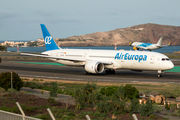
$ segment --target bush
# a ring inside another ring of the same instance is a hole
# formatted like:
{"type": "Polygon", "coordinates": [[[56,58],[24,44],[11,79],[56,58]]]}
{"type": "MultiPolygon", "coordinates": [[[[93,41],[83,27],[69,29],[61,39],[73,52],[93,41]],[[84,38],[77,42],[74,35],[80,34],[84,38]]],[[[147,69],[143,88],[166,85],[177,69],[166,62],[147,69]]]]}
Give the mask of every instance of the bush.
{"type": "Polygon", "coordinates": [[[58,86],[57,82],[51,82],[50,92],[49,93],[51,97],[57,97],[57,94],[58,86]]]}
{"type": "Polygon", "coordinates": [[[146,103],[147,104],[142,104],[140,107],[139,112],[140,110],[140,115],[143,116],[147,117],[148,116],[153,114],[154,112],[154,108],[152,104],[151,100],[148,99],[146,103]]]}
{"type": "Polygon", "coordinates": [[[112,96],[118,88],[117,86],[109,86],[107,87],[102,87],[100,91],[101,94],[104,95],[108,96],[112,96]]]}
{"type": "Polygon", "coordinates": [[[11,92],[16,92],[16,90],[12,88],[10,88],[6,91],[11,92]]]}
{"type": "MultiPolygon", "coordinates": [[[[1,73],[0,76],[0,87],[4,88],[6,91],[10,88],[11,88],[11,72],[4,72],[6,73],[1,73]]],[[[12,73],[13,87],[15,89],[19,91],[20,89],[21,87],[22,89],[23,83],[23,82],[17,73],[13,72],[12,73]]]]}
{"type": "Polygon", "coordinates": [[[112,97],[114,99],[124,100],[125,98],[125,90],[123,85],[121,85],[121,86],[117,88],[112,97]]]}
{"type": "Polygon", "coordinates": [[[75,92],[75,96],[74,98],[76,99],[77,103],[76,108],[79,109],[80,109],[87,106],[88,107],[94,107],[96,103],[100,101],[101,100],[101,96],[100,93],[97,92],[97,87],[95,83],[89,84],[89,83],[87,84],[82,88],[77,89],[75,92]]]}
{"type": "Polygon", "coordinates": [[[112,99],[109,97],[104,97],[106,98],[102,98],[104,99],[102,100],[98,103],[97,104],[97,108],[99,112],[104,113],[109,113],[113,111],[113,113],[118,112],[120,114],[121,113],[125,113],[126,111],[125,105],[125,101],[119,101],[118,99],[114,100],[110,100],[112,99]]]}
{"type": "Polygon", "coordinates": [[[170,110],[170,105],[169,107],[168,102],[166,102],[165,107],[166,110],[170,110]]]}
{"type": "Polygon", "coordinates": [[[4,88],[0,87],[0,93],[2,93],[6,91],[4,88]]]}
{"type": "Polygon", "coordinates": [[[97,89],[96,83],[92,82],[90,85],[88,81],[88,84],[85,85],[84,88],[83,88],[87,95],[90,93],[91,93],[95,90],[97,89]]]}
{"type": "Polygon", "coordinates": [[[134,98],[131,100],[130,111],[131,115],[132,113],[137,112],[139,111],[139,107],[140,107],[138,99],[134,98]]]}
{"type": "Polygon", "coordinates": [[[50,97],[48,99],[48,103],[56,103],[55,99],[50,97]]]}
{"type": "Polygon", "coordinates": [[[5,46],[0,46],[0,51],[6,51],[7,49],[7,47],[5,46]]]}
{"type": "Polygon", "coordinates": [[[129,98],[127,99],[139,98],[139,91],[134,87],[131,85],[127,84],[124,86],[125,92],[125,97],[129,98]]]}
{"type": "Polygon", "coordinates": [[[38,84],[40,83],[32,82],[27,82],[29,81],[23,83],[25,84],[22,86],[26,87],[30,87],[32,89],[42,89],[42,85],[38,84]]]}

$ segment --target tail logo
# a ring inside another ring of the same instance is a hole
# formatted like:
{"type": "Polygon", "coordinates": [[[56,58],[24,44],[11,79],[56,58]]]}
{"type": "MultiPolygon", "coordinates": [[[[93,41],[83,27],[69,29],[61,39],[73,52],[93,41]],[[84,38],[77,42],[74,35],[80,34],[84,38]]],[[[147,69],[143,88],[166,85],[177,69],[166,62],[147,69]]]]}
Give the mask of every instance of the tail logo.
{"type": "Polygon", "coordinates": [[[53,39],[52,38],[51,36],[46,36],[45,40],[45,44],[51,44],[51,42],[49,42],[53,39]]]}

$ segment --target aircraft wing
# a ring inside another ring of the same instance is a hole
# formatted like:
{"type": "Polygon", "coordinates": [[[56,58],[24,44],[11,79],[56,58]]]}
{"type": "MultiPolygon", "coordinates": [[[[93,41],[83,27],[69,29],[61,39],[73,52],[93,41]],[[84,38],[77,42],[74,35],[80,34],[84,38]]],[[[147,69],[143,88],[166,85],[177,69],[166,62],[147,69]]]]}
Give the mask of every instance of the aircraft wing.
{"type": "Polygon", "coordinates": [[[147,50],[148,48],[149,47],[137,46],[137,48],[143,49],[147,50]]]}
{"type": "MultiPolygon", "coordinates": [[[[89,59],[85,59],[73,58],[63,57],[51,56],[39,54],[35,54],[25,53],[20,53],[23,55],[33,56],[40,57],[48,58],[55,59],[64,60],[78,62],[84,62],[93,61],[89,59]]],[[[110,61],[98,61],[104,64],[110,65],[113,63],[110,61]]]]}

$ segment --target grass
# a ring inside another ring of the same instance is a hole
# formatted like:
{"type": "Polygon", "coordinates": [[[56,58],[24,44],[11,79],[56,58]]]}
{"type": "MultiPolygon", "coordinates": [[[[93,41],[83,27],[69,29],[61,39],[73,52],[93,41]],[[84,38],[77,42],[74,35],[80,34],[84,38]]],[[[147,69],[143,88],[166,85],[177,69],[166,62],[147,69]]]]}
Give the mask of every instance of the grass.
{"type": "Polygon", "coordinates": [[[147,91],[151,92],[155,91],[159,93],[160,94],[162,94],[166,97],[178,97],[180,94],[180,85],[176,84],[155,84],[157,85],[153,84],[133,84],[133,86],[134,86],[140,91],[145,92],[149,92],[147,91]]]}
{"type": "MultiPolygon", "coordinates": [[[[134,83],[136,84],[130,84],[138,89],[138,91],[147,93],[147,94],[151,92],[156,92],[165,96],[166,97],[178,97],[180,94],[180,85],[178,84],[157,83],[156,84],[152,83],[142,83],[144,84],[138,83],[140,84],[134,83]]],[[[74,91],[76,91],[76,89],[81,88],[86,84],[87,84],[87,82],[83,83],[71,82],[73,83],[66,83],[58,82],[57,80],[59,87],[57,92],[60,94],[64,94],[74,96],[74,91]]],[[[42,80],[43,79],[39,80],[37,78],[34,83],[34,80],[32,80],[33,84],[33,88],[36,88],[37,85],[37,88],[42,88],[44,90],[50,91],[50,89],[49,85],[50,81],[42,80]],[[45,86],[42,85],[44,84],[45,86]],[[40,86],[41,85],[43,86],[40,86]]],[[[105,83],[97,83],[98,89],[99,89],[103,86],[107,86],[111,85],[116,86],[121,86],[123,84],[125,85],[126,83],[119,83],[115,84],[105,83]]],[[[31,80],[28,80],[28,82],[31,82],[31,80]]]]}
{"type": "Polygon", "coordinates": [[[24,56],[19,53],[13,52],[4,52],[0,51],[0,57],[3,59],[14,59],[27,60],[48,60],[50,59],[39,57],[25,56],[24,56]],[[4,56],[1,56],[2,55],[4,56]]]}
{"type": "MultiPolygon", "coordinates": [[[[28,107],[25,105],[21,105],[24,111],[25,110],[30,112],[39,110],[39,113],[33,117],[35,117],[40,118],[46,120],[50,119],[48,114],[41,114],[42,112],[41,108],[50,108],[52,112],[57,120],[61,120],[65,119],[69,120],[74,119],[85,119],[85,115],[87,115],[88,114],[91,118],[96,119],[100,119],[107,118],[107,115],[109,115],[105,113],[101,113],[97,111],[93,111],[95,112],[89,110],[87,111],[82,111],[76,110],[72,111],[71,109],[64,109],[56,107],[46,106],[32,107],[28,107]]],[[[147,90],[147,89],[152,91],[149,92],[156,91],[160,93],[163,93],[164,96],[178,96],[180,93],[180,85],[176,84],[171,84],[159,83],[153,84],[147,83],[149,84],[142,83],[144,84],[139,84],[135,83],[137,84],[130,84],[135,87],[140,91],[146,92],[147,90]]],[[[66,83],[58,82],[59,87],[58,89],[64,94],[74,94],[74,91],[78,88],[82,88],[87,82],[83,84],[81,83],[73,82],[75,83],[66,83]]],[[[42,80],[36,79],[28,80],[30,79],[22,79],[25,81],[32,82],[36,81],[37,86],[42,85],[42,89],[43,88],[49,88],[47,87],[51,81],[42,80]],[[45,87],[43,87],[43,84],[47,86],[45,87]]],[[[16,107],[10,108],[3,106],[1,106],[0,109],[11,112],[16,111],[16,113],[18,109],[16,107]]],[[[107,83],[101,83],[101,85],[97,85],[97,86],[99,90],[102,86],[102,84],[106,86],[109,86],[105,84],[107,83]]],[[[157,106],[155,107],[156,111],[161,111],[162,109],[157,106]]],[[[151,119],[153,119],[157,116],[153,116],[152,114],[151,119]]],[[[179,115],[176,110],[176,112],[173,114],[178,115],[179,115]]],[[[118,84],[115,84],[119,86],[123,84],[118,84]]],[[[116,114],[115,112],[114,114],[116,114]]],[[[117,114],[119,114],[118,112],[117,114]]]]}
{"type": "Polygon", "coordinates": [[[163,53],[170,58],[180,58],[180,53],[163,53]]]}

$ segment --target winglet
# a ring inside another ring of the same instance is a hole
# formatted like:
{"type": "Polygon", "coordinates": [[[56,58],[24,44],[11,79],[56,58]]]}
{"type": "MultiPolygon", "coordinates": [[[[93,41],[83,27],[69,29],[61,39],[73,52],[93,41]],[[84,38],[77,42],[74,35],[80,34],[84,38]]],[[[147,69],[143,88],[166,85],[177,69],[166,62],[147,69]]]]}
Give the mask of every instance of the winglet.
{"type": "Polygon", "coordinates": [[[168,45],[171,45],[171,41],[170,41],[168,45]]]}
{"type": "Polygon", "coordinates": [[[129,43],[129,46],[131,46],[131,40],[129,43]]]}
{"type": "Polygon", "coordinates": [[[53,39],[53,38],[44,24],[40,24],[43,36],[46,48],[47,51],[51,50],[60,49],[57,45],[53,39]]]}

